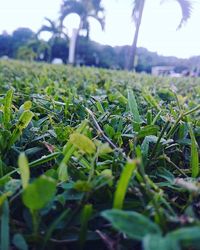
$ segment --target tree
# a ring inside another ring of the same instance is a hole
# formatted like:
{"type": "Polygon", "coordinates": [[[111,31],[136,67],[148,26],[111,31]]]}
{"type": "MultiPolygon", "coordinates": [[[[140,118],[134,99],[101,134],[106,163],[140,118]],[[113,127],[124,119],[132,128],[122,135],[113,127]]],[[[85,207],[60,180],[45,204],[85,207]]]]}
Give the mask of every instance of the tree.
{"type": "Polygon", "coordinates": [[[17,59],[23,60],[26,61],[32,61],[36,58],[37,54],[30,48],[29,47],[24,45],[24,46],[19,47],[19,49],[17,51],[17,56],[16,54],[17,59]]]}
{"type": "Polygon", "coordinates": [[[49,59],[51,60],[53,59],[52,56],[53,52],[52,51],[54,44],[57,39],[61,38],[61,34],[63,34],[68,41],[68,38],[66,34],[64,34],[63,30],[62,32],[62,27],[59,25],[54,21],[48,18],[45,18],[45,19],[48,23],[47,25],[43,25],[39,30],[37,33],[37,37],[43,32],[47,32],[51,33],[51,38],[49,39],[50,51],[50,55],[49,59]]]}
{"type": "MultiPolygon", "coordinates": [[[[135,56],[136,58],[137,45],[138,37],[141,23],[143,14],[143,12],[146,0],[134,0],[133,3],[133,10],[132,14],[133,20],[135,24],[135,31],[133,43],[130,50],[129,55],[128,63],[127,64],[127,68],[128,70],[132,70],[134,68],[135,56]]],[[[192,9],[192,1],[190,0],[173,0],[175,1],[179,4],[182,11],[182,17],[177,29],[181,28],[184,23],[187,22],[191,15],[192,9]]]]}
{"type": "Polygon", "coordinates": [[[51,48],[50,47],[48,43],[46,41],[37,39],[32,39],[34,40],[30,40],[27,44],[26,47],[31,50],[35,53],[35,55],[34,59],[38,61],[49,61],[51,48]]]}
{"type": "Polygon", "coordinates": [[[12,35],[13,52],[13,56],[15,57],[19,48],[22,46],[24,46],[28,43],[27,42],[35,38],[35,34],[31,29],[27,28],[19,28],[15,30],[12,35]]]}
{"type": "Polygon", "coordinates": [[[63,28],[63,22],[65,18],[69,15],[73,13],[76,14],[80,17],[80,21],[78,29],[74,29],[73,32],[72,36],[70,40],[70,45],[68,62],[71,64],[75,64],[75,52],[77,43],[77,39],[81,30],[86,30],[87,32],[87,37],[89,37],[90,26],[89,19],[90,18],[92,18],[98,21],[103,29],[104,29],[105,19],[104,13],[104,9],[101,5],[101,0],[63,0],[63,4],[61,5],[60,16],[61,25],[63,28]]]}
{"type": "Polygon", "coordinates": [[[13,57],[12,56],[12,35],[11,37],[8,33],[7,35],[7,32],[2,32],[4,33],[0,35],[0,57],[3,56],[13,57]]]}
{"type": "Polygon", "coordinates": [[[37,37],[38,36],[43,32],[48,32],[52,34],[52,38],[57,37],[59,37],[61,33],[61,28],[60,26],[56,24],[56,22],[48,18],[45,18],[45,19],[48,23],[47,25],[43,25],[39,30],[37,33],[37,37]]]}
{"type": "Polygon", "coordinates": [[[51,51],[51,55],[52,59],[54,58],[58,58],[63,59],[61,60],[65,63],[67,63],[67,59],[69,48],[68,42],[65,41],[67,40],[61,37],[56,37],[53,41],[49,40],[49,43],[52,44],[51,51]]]}

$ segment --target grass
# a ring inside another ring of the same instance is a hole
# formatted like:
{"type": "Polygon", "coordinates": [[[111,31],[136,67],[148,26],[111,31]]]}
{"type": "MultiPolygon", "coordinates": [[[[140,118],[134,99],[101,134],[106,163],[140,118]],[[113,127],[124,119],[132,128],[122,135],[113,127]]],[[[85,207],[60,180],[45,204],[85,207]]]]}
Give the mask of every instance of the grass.
{"type": "Polygon", "coordinates": [[[200,123],[200,80],[189,78],[178,79],[166,78],[159,78],[119,71],[113,71],[91,68],[77,68],[10,61],[0,61],[0,217],[0,231],[0,249],[54,249],[58,247],[65,249],[161,249],[165,250],[178,249],[199,249],[200,239],[200,221],[199,204],[200,200],[199,169],[200,123]]]}

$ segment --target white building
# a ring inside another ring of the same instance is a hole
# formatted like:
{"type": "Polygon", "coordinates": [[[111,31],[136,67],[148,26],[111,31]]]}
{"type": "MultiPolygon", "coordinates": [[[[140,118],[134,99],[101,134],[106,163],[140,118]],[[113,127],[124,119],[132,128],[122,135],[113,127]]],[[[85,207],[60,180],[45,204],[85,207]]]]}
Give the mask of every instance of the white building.
{"type": "Polygon", "coordinates": [[[157,76],[171,76],[169,75],[174,74],[174,67],[172,66],[154,66],[156,67],[152,67],[152,75],[157,76]]]}

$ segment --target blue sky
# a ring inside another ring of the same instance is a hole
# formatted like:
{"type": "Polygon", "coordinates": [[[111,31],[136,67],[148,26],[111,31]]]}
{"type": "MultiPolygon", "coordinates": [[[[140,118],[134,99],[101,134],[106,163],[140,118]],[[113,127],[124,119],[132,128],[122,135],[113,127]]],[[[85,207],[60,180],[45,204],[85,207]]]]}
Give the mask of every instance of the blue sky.
{"type": "MultiPolygon", "coordinates": [[[[138,45],[145,47],[152,51],[156,51],[160,54],[165,55],[172,55],[180,57],[187,57],[195,55],[200,55],[200,36],[199,32],[200,16],[200,1],[196,0],[194,7],[192,18],[189,21],[181,30],[176,31],[181,15],[181,11],[176,1],[170,0],[166,1],[162,4],[160,4],[160,0],[147,0],[144,12],[139,38],[138,45]]],[[[58,0],[0,0],[0,32],[6,30],[10,33],[18,27],[28,27],[36,31],[45,23],[44,17],[48,17],[54,19],[58,18],[59,7],[62,1],[58,0]]],[[[103,0],[103,4],[106,10],[106,28],[104,32],[102,32],[98,23],[91,21],[91,38],[96,41],[104,44],[117,45],[131,44],[133,39],[134,30],[134,26],[131,19],[132,0],[103,0]]],[[[71,16],[64,21],[70,32],[73,27],[77,25],[78,19],[76,16],[71,16]]]]}

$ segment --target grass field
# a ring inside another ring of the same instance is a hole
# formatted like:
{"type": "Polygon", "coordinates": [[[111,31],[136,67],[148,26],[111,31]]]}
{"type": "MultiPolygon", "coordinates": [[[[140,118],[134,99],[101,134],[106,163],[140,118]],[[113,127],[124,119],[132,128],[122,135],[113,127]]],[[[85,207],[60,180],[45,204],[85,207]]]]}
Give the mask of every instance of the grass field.
{"type": "Polygon", "coordinates": [[[7,61],[0,61],[0,217],[0,250],[15,249],[109,249],[136,249],[155,250],[200,249],[200,206],[199,157],[200,135],[200,80],[187,78],[183,79],[161,78],[124,72],[87,68],[77,68],[7,61]]]}

